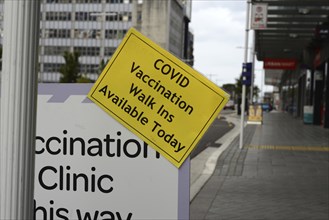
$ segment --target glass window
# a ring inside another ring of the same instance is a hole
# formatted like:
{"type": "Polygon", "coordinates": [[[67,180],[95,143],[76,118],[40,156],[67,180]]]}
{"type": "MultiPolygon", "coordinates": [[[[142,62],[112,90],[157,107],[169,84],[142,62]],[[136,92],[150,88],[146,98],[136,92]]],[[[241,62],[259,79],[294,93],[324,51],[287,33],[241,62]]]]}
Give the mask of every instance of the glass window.
{"type": "Polygon", "coordinates": [[[97,74],[99,70],[99,65],[95,64],[81,64],[80,67],[80,72],[86,74],[97,74]]]}
{"type": "Polygon", "coordinates": [[[72,3],[72,0],[46,0],[46,3],[72,3]]]}
{"type": "Polygon", "coordinates": [[[68,29],[45,29],[44,36],[46,38],[70,38],[70,30],[68,29]]]}
{"type": "Polygon", "coordinates": [[[100,52],[100,47],[74,47],[74,51],[79,52],[80,56],[99,56],[100,52]]]}
{"type": "Polygon", "coordinates": [[[95,29],[89,30],[91,29],[75,29],[74,32],[74,38],[85,38],[96,39],[100,39],[101,37],[101,30],[95,29]]]}
{"type": "Polygon", "coordinates": [[[125,1],[123,0],[106,0],[106,3],[114,3],[112,4],[122,3],[125,1]]]}
{"type": "Polygon", "coordinates": [[[104,50],[104,55],[107,56],[112,56],[116,49],[115,47],[105,47],[104,50]]]}
{"type": "Polygon", "coordinates": [[[67,21],[71,20],[71,12],[46,12],[46,20],[49,21],[67,21]]]}
{"type": "Polygon", "coordinates": [[[44,55],[63,55],[65,51],[69,51],[70,48],[66,46],[45,46],[44,49],[44,55]]]}
{"type": "Polygon", "coordinates": [[[76,21],[97,21],[98,15],[100,13],[94,12],[77,12],[76,11],[75,16],[76,21]]]}
{"type": "Polygon", "coordinates": [[[59,72],[61,67],[64,64],[58,63],[44,63],[43,65],[44,69],[44,72],[59,72]]]}
{"type": "Polygon", "coordinates": [[[105,30],[105,38],[108,39],[122,39],[125,35],[127,32],[127,30],[105,30]]]}
{"type": "Polygon", "coordinates": [[[76,3],[101,3],[101,0],[76,0],[76,3]]]}
{"type": "Polygon", "coordinates": [[[132,19],[132,13],[130,12],[126,12],[116,13],[116,15],[114,11],[113,15],[106,15],[105,19],[107,20],[105,21],[131,21],[132,19]]]}

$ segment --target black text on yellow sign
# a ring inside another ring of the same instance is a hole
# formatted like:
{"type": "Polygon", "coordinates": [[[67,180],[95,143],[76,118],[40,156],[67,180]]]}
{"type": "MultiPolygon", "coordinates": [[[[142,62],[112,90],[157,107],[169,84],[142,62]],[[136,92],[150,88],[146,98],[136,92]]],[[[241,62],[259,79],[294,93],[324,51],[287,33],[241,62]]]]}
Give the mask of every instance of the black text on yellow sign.
{"type": "Polygon", "coordinates": [[[177,167],[181,165],[191,152],[230,97],[222,90],[196,71],[134,29],[130,29],[88,95],[89,98],[160,153],[177,167]]]}

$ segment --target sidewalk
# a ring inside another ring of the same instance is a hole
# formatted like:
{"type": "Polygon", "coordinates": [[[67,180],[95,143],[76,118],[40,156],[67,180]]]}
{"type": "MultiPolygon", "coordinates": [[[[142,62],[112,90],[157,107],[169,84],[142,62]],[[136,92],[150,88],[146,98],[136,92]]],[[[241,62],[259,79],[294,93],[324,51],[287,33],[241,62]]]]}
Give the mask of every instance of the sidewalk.
{"type": "MultiPolygon", "coordinates": [[[[287,114],[274,112],[264,114],[263,125],[246,125],[244,135],[244,149],[239,149],[239,137],[235,132],[220,148],[224,147],[217,158],[208,159],[207,162],[212,161],[213,168],[206,165],[198,178],[191,179],[191,192],[190,219],[207,219],[226,220],[239,219],[244,220],[267,219],[279,220],[306,219],[329,219],[329,130],[314,125],[304,125],[302,121],[298,120],[287,114]],[[192,193],[192,189],[198,179],[206,179],[197,192],[192,193]],[[206,176],[208,178],[200,178],[206,176]]],[[[191,165],[192,174],[195,169],[192,160],[191,165]]],[[[209,155],[214,156],[215,152],[210,153],[209,155]]]]}

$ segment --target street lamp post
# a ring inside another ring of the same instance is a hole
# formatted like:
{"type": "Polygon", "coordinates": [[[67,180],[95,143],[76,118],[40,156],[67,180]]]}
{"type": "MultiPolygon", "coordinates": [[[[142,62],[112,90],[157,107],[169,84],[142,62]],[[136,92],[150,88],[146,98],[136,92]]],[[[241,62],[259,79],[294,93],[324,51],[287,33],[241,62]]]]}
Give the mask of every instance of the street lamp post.
{"type": "MultiPolygon", "coordinates": [[[[242,99],[241,114],[240,133],[239,148],[242,149],[243,147],[243,142],[244,124],[245,107],[246,103],[245,101],[246,95],[246,85],[243,85],[242,88],[242,99]]],[[[246,20],[245,40],[244,51],[244,63],[247,63],[248,57],[248,50],[249,24],[250,6],[251,2],[248,0],[247,1],[246,20]]],[[[245,77],[244,75],[243,77],[245,77]]]]}
{"type": "Polygon", "coordinates": [[[252,45],[253,45],[250,51],[250,55],[252,64],[251,77],[250,94],[250,102],[248,103],[253,104],[253,97],[254,93],[253,89],[254,85],[254,80],[255,74],[254,76],[255,66],[255,54],[256,56],[255,51],[255,31],[253,34],[253,40],[252,45]]]}

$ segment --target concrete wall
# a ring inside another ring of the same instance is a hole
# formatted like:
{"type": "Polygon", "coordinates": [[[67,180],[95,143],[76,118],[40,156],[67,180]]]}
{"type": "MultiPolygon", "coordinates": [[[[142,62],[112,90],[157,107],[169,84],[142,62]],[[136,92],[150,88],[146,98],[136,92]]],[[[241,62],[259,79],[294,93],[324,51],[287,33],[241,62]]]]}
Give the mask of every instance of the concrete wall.
{"type": "Polygon", "coordinates": [[[145,0],[141,2],[135,0],[133,8],[133,26],[142,33],[158,44],[165,49],[171,52],[180,58],[184,57],[183,56],[184,40],[185,27],[184,23],[185,9],[181,1],[182,0],[145,0]]]}
{"type": "Polygon", "coordinates": [[[142,10],[142,21],[141,32],[148,37],[157,43],[165,49],[169,50],[169,13],[169,9],[170,1],[166,0],[161,0],[151,1],[145,0],[147,1],[143,1],[142,10]]]}

